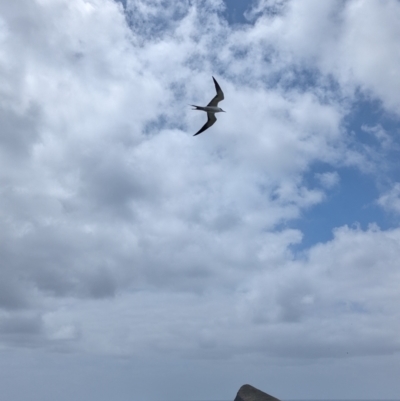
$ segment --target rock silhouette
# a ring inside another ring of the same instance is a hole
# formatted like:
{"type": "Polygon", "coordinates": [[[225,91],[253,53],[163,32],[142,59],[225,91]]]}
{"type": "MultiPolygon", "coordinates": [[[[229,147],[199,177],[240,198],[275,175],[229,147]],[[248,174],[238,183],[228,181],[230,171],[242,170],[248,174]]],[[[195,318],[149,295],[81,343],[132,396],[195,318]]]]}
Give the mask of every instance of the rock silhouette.
{"type": "Polygon", "coordinates": [[[239,390],[234,401],[280,401],[280,400],[248,384],[244,384],[239,390]]]}

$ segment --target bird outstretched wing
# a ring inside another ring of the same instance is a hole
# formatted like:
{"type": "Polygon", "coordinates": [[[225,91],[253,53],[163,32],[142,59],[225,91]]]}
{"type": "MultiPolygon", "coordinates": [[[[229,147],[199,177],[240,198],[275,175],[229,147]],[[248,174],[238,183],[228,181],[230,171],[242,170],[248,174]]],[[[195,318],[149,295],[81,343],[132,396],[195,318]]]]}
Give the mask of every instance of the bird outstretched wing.
{"type": "Polygon", "coordinates": [[[214,82],[217,94],[216,95],[210,102],[207,106],[214,106],[214,107],[218,106],[218,103],[224,99],[224,95],[218,83],[214,77],[212,77],[214,82]]]}
{"type": "Polygon", "coordinates": [[[215,113],[207,113],[208,119],[207,121],[201,129],[196,133],[192,136],[195,136],[203,132],[213,125],[217,120],[215,113]]]}

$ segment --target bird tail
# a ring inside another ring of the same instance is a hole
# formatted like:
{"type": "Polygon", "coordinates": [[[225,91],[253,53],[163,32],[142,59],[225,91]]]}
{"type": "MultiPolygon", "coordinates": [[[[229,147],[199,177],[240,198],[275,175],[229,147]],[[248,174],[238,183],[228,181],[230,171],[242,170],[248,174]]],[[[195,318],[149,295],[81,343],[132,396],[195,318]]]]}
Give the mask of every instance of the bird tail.
{"type": "Polygon", "coordinates": [[[191,107],[192,105],[193,109],[191,110],[202,110],[202,107],[200,106],[198,106],[190,104],[191,107]]]}

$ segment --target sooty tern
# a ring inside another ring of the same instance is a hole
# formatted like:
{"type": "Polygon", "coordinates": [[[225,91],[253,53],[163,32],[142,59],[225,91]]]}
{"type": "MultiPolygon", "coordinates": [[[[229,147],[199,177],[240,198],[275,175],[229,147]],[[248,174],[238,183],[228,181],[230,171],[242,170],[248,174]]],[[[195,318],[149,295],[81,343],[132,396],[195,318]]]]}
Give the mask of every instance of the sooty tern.
{"type": "Polygon", "coordinates": [[[195,136],[203,132],[213,125],[217,120],[215,113],[222,112],[226,112],[219,107],[218,108],[218,103],[224,99],[224,95],[217,81],[212,77],[214,82],[217,94],[209,103],[206,107],[199,106],[193,105],[190,106],[194,107],[193,110],[199,110],[207,112],[208,120],[200,130],[193,135],[195,136]]]}

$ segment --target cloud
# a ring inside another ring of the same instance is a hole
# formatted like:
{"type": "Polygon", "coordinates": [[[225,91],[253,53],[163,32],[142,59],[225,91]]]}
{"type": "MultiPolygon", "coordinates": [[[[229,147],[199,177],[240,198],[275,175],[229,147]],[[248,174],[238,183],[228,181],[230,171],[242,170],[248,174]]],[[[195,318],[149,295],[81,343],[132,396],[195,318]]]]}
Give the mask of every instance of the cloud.
{"type": "MultiPolygon", "coordinates": [[[[0,336],[3,347],[38,347],[48,350],[151,359],[162,356],[195,360],[224,360],[245,357],[308,360],[341,359],[349,349],[358,356],[383,355],[398,352],[398,268],[399,229],[381,230],[373,225],[365,229],[344,226],[334,229],[334,239],[297,253],[303,234],[291,224],[327,198],[330,190],[340,183],[337,168],[350,165],[362,171],[371,163],[378,169],[383,156],[372,157],[349,133],[345,122],[360,92],[379,98],[388,112],[397,113],[395,69],[397,3],[313,1],[259,2],[248,14],[250,24],[230,26],[222,17],[223,1],[191,2],[127,1],[125,5],[108,0],[32,1],[19,8],[6,1],[0,7],[1,72],[6,77],[0,85],[1,132],[0,247],[0,336]],[[210,130],[198,137],[191,137],[206,118],[200,113],[192,113],[187,103],[207,103],[214,92],[211,76],[216,76],[225,93],[223,107],[227,111],[210,130]],[[314,187],[307,183],[306,174],[316,178],[314,187]],[[380,49],[380,60],[373,56],[373,49],[380,49]],[[315,165],[327,166],[323,173],[315,165]]],[[[394,135],[378,125],[364,125],[364,131],[373,135],[384,148],[394,135]]],[[[386,209],[396,209],[396,188],[378,200],[386,209]]]]}
{"type": "Polygon", "coordinates": [[[396,183],[389,191],[380,196],[378,200],[378,204],[388,211],[396,213],[396,214],[400,213],[400,184],[396,183]]]}
{"type": "Polygon", "coordinates": [[[321,182],[322,186],[328,189],[335,187],[339,183],[340,179],[340,178],[337,172],[328,172],[324,173],[318,173],[316,174],[316,178],[321,182]]]}
{"type": "MultiPolygon", "coordinates": [[[[260,16],[256,20],[252,35],[262,41],[266,49],[272,46],[280,51],[271,52],[272,64],[280,68],[282,62],[289,63],[288,73],[293,68],[312,70],[322,84],[329,77],[333,78],[339,85],[340,90],[345,94],[355,96],[358,90],[372,97],[380,99],[389,111],[399,114],[397,77],[399,60],[393,54],[398,54],[398,26],[395,22],[400,11],[396,2],[385,1],[381,4],[370,4],[362,0],[346,1],[330,1],[320,2],[316,1],[259,1],[253,8],[253,13],[260,16]]],[[[292,79],[299,79],[298,73],[292,79]]],[[[291,74],[285,76],[290,79],[291,74]]]]}
{"type": "Polygon", "coordinates": [[[281,234],[281,243],[270,244],[277,236],[269,235],[264,244],[264,253],[257,255],[263,266],[255,270],[248,268],[245,273],[232,266],[229,272],[225,270],[225,277],[212,276],[218,282],[203,292],[162,290],[159,285],[147,290],[124,292],[115,299],[103,299],[99,308],[99,301],[91,300],[83,301],[75,300],[62,308],[51,314],[61,327],[52,331],[65,333],[66,327],[79,327],[80,336],[76,338],[75,346],[88,351],[124,356],[133,355],[140,358],[159,354],[199,359],[244,357],[254,354],[269,357],[319,359],[324,358],[345,358],[349,351],[353,356],[382,355],[398,352],[398,317],[397,264],[400,237],[399,230],[382,231],[372,225],[368,230],[345,227],[337,228],[333,241],[312,247],[304,256],[303,260],[297,260],[287,253],[287,241],[299,241],[296,232],[281,234]],[[72,320],[75,326],[65,326],[72,320]]]}

